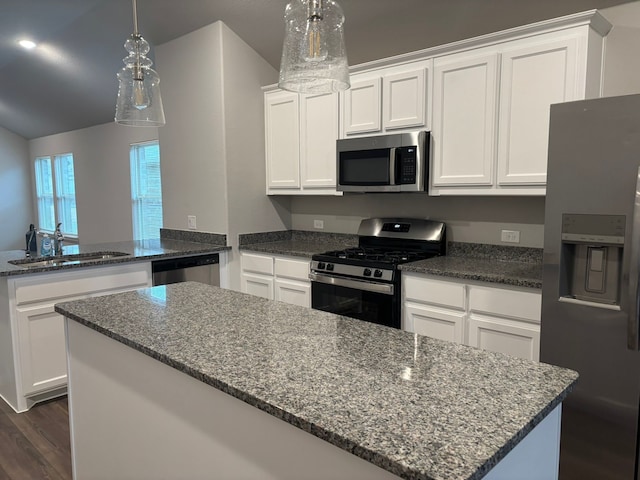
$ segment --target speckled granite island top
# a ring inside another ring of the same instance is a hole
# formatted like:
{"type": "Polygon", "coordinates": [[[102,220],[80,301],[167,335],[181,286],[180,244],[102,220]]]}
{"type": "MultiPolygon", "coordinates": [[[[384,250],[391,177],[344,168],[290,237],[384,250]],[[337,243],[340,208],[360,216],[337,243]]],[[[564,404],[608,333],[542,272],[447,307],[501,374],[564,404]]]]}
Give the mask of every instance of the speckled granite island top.
{"type": "MultiPolygon", "coordinates": [[[[219,252],[229,250],[227,246],[170,239],[155,239],[153,240],[129,241],[84,245],[68,245],[63,248],[63,255],[83,255],[98,252],[118,252],[126,255],[92,261],[87,263],[37,267],[37,268],[14,265],[8,262],[16,260],[22,260],[26,259],[24,250],[13,250],[0,252],[0,277],[7,276],[29,274],[89,267],[101,265],[153,260],[182,256],[219,252]]],[[[57,257],[41,257],[32,260],[44,260],[57,257]]]]}
{"type": "Polygon", "coordinates": [[[201,284],[190,282],[58,304],[56,311],[312,434],[406,479],[456,480],[481,478],[549,413],[562,401],[578,377],[575,372],[467,347],[331,314],[201,284]]]}

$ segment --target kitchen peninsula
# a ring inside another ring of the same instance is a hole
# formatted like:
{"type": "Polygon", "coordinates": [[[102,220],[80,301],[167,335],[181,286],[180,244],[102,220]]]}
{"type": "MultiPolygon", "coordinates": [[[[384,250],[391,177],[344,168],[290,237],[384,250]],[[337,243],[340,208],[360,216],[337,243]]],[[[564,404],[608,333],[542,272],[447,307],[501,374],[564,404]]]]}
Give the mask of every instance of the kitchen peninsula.
{"type": "MultiPolygon", "coordinates": [[[[179,240],[175,238],[74,245],[65,246],[61,255],[50,257],[26,257],[24,250],[0,251],[0,396],[17,412],[26,411],[37,402],[66,394],[67,366],[63,317],[54,312],[54,303],[152,286],[152,261],[218,253],[223,270],[226,263],[226,251],[230,248],[224,245],[224,235],[188,232],[194,241],[179,240]]],[[[168,231],[166,235],[172,235],[174,231],[168,231]]]]}
{"type": "Polygon", "coordinates": [[[200,284],[189,282],[58,304],[54,309],[66,319],[74,478],[357,478],[458,479],[556,478],[559,447],[560,405],[577,379],[576,372],[463,346],[327,313],[200,284]]]}

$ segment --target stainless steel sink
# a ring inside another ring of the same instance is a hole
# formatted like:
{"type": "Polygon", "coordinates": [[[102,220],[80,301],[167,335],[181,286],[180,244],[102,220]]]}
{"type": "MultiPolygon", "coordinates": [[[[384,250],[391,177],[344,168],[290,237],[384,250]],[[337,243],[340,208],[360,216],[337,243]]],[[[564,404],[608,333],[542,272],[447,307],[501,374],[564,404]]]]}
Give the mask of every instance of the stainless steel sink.
{"type": "Polygon", "coordinates": [[[105,251],[103,252],[84,253],[58,256],[44,258],[40,257],[34,258],[28,258],[16,260],[10,260],[9,263],[25,268],[34,268],[51,267],[69,265],[74,265],[93,262],[115,258],[130,255],[122,252],[105,251]]]}

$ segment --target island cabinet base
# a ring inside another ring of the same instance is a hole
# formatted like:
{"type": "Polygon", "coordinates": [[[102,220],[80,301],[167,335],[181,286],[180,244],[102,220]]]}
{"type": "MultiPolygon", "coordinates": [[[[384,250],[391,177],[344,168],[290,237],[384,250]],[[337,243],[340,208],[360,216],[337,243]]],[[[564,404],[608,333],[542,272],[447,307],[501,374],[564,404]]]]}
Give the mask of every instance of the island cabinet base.
{"type": "MultiPolygon", "coordinates": [[[[74,479],[202,479],[209,478],[232,479],[398,479],[395,475],[250,405],[79,323],[66,318],[69,377],[69,404],[73,473],[74,479]]],[[[559,406],[483,478],[490,480],[557,478],[560,414],[559,406]]]]}

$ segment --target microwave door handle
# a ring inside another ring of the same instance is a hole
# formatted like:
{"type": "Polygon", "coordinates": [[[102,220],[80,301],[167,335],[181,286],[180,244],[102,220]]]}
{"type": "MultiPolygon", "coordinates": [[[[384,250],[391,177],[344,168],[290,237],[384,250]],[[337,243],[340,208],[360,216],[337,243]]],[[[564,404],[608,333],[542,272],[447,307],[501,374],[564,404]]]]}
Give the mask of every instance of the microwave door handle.
{"type": "Polygon", "coordinates": [[[390,180],[389,185],[395,185],[396,183],[396,166],[397,148],[393,147],[391,148],[390,149],[390,180]]]}
{"type": "Polygon", "coordinates": [[[630,243],[631,250],[630,259],[629,284],[629,304],[628,329],[627,337],[628,349],[636,351],[640,349],[639,327],[640,299],[639,282],[640,268],[640,168],[639,166],[636,182],[632,219],[632,237],[630,243]]]}

